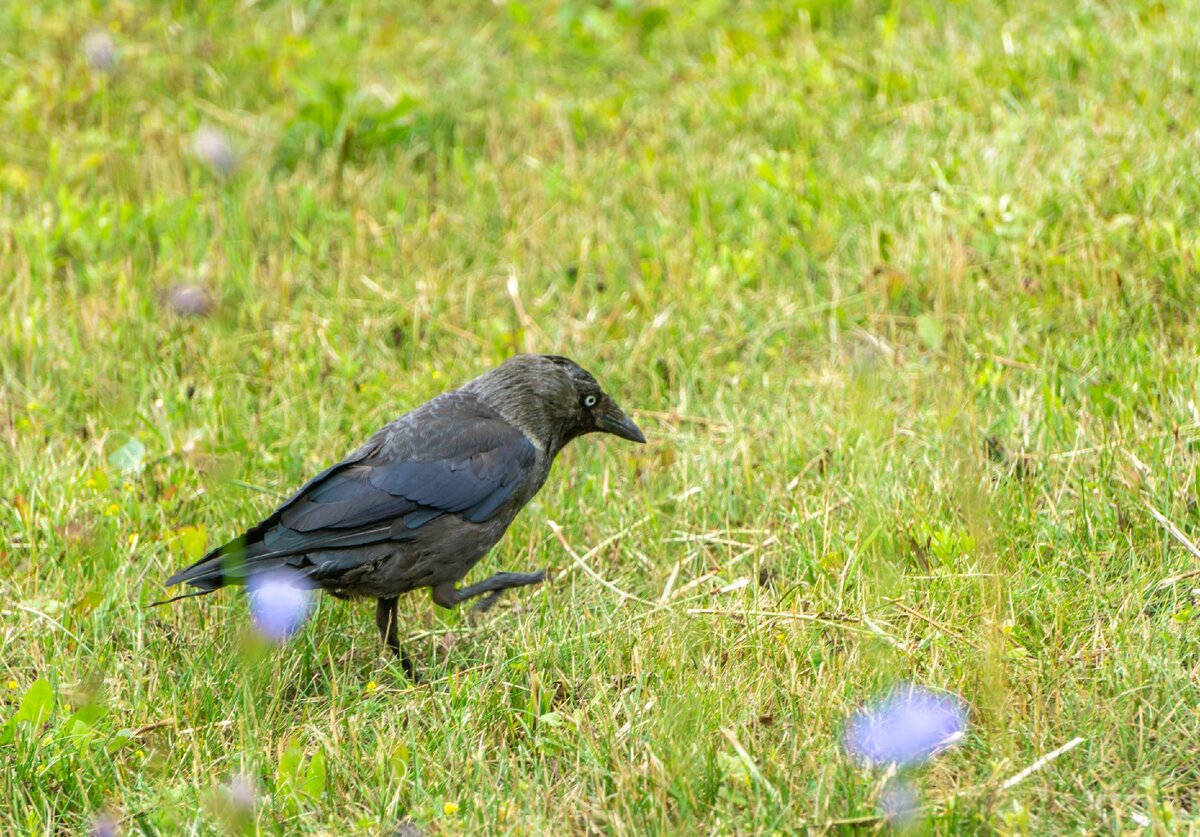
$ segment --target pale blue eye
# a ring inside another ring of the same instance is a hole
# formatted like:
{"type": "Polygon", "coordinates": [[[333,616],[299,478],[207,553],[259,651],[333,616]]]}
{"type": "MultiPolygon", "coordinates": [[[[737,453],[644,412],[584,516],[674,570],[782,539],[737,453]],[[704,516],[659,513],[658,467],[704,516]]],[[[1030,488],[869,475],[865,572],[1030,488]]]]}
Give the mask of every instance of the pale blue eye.
{"type": "Polygon", "coordinates": [[[596,396],[592,395],[588,395],[583,399],[583,403],[585,407],[590,408],[594,406],[597,402],[596,396]]]}

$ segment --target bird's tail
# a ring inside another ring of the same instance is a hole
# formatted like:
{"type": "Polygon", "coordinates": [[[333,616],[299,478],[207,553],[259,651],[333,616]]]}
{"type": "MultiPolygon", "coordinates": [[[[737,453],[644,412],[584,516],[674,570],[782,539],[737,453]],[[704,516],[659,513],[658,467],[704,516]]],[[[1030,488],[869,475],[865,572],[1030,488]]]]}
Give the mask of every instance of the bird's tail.
{"type": "Polygon", "coordinates": [[[165,585],[169,587],[185,583],[196,589],[162,601],[154,602],[153,606],[164,605],[181,599],[208,594],[227,585],[244,583],[246,574],[243,568],[251,561],[267,550],[261,542],[249,542],[244,535],[213,550],[192,565],[178,571],[168,578],[165,585]]]}

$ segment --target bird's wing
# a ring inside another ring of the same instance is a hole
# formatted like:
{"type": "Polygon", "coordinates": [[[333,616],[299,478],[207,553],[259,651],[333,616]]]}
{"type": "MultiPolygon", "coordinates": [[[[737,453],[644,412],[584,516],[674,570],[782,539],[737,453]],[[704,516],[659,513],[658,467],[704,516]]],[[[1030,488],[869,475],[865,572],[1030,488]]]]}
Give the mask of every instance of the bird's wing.
{"type": "Polygon", "coordinates": [[[200,561],[168,578],[168,585],[185,582],[214,588],[245,574],[256,566],[285,564],[290,556],[344,549],[382,541],[412,539],[419,527],[444,514],[458,514],[475,524],[490,519],[509,498],[536,463],[536,449],[526,436],[493,412],[476,404],[414,413],[387,427],[355,454],[313,478],[267,518],[233,542],[211,552],[200,561]],[[242,568],[222,567],[221,557],[237,552],[242,568]]]}
{"type": "Polygon", "coordinates": [[[458,513],[471,522],[484,522],[508,499],[534,462],[536,450],[523,434],[500,420],[477,420],[432,450],[423,452],[417,457],[394,460],[368,458],[328,474],[281,508],[275,525],[299,534],[355,530],[375,524],[400,520],[411,530],[444,513],[458,513]]]}

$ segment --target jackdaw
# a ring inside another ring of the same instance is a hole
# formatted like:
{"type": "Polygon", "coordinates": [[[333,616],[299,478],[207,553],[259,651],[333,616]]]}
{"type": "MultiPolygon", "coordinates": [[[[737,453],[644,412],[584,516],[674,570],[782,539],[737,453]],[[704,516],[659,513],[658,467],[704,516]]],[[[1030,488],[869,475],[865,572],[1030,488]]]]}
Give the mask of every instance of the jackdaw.
{"type": "Polygon", "coordinates": [[[486,593],[476,609],[488,609],[505,589],[542,582],[546,572],[499,573],[463,589],[455,586],[501,538],[519,511],[541,488],[559,451],[574,437],[600,431],[642,444],[646,437],[588,372],[564,356],[518,355],[456,390],[444,393],[383,427],[355,452],[310,480],[264,520],[167,580],[167,586],[186,583],[198,590],[175,598],[207,594],[229,584],[242,584],[258,573],[286,569],[339,598],[365,596],[377,598],[376,623],[383,641],[398,655],[407,674],[415,679],[413,664],[398,642],[397,596],[427,586],[435,603],[445,608],[486,593]]]}

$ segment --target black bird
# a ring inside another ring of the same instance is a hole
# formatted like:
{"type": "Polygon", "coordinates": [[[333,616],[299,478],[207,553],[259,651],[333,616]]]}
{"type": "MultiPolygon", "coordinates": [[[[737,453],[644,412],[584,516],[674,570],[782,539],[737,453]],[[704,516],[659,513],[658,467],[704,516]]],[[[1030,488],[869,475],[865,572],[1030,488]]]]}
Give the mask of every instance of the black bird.
{"type": "Polygon", "coordinates": [[[264,520],[166,581],[169,586],[187,582],[198,591],[181,597],[203,595],[229,584],[241,584],[259,572],[287,569],[338,597],[366,596],[377,598],[376,623],[384,642],[397,653],[408,675],[416,679],[412,662],[399,646],[396,619],[398,595],[427,586],[435,603],[447,609],[476,596],[487,595],[476,607],[487,610],[505,589],[542,582],[546,572],[501,573],[461,589],[455,585],[501,538],[519,511],[541,488],[559,451],[572,439],[591,432],[605,432],[643,444],[645,437],[589,373],[567,358],[548,355],[518,355],[456,390],[440,395],[382,428],[355,452],[310,480],[264,520]]]}

